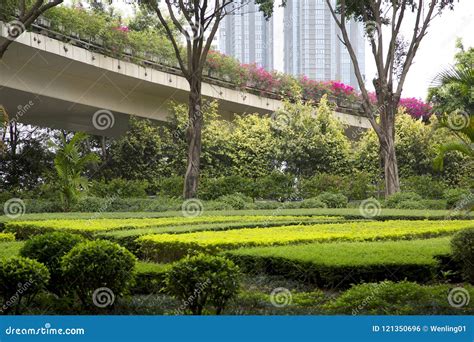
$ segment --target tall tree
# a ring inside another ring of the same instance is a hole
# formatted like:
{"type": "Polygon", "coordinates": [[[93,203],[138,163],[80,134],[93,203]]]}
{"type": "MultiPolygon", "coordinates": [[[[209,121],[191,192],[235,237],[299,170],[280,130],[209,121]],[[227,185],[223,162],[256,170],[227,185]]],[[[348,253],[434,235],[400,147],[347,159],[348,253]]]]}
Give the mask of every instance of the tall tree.
{"type": "Polygon", "coordinates": [[[341,33],[341,40],[348,50],[361,91],[363,109],[377,135],[380,146],[380,157],[383,163],[385,182],[385,195],[388,196],[400,190],[399,174],[395,146],[395,117],[400,100],[404,84],[418,50],[430,24],[444,9],[453,7],[455,0],[337,0],[336,7],[333,0],[325,0],[341,33]],[[363,22],[371,48],[372,56],[376,65],[377,75],[373,80],[376,96],[376,104],[371,101],[355,50],[351,41],[346,22],[351,19],[363,22]],[[405,39],[401,32],[402,27],[409,25],[410,13],[414,19],[411,37],[405,39]]]}
{"type": "Polygon", "coordinates": [[[45,12],[50,9],[63,3],[63,0],[2,0],[0,3],[0,19],[7,21],[8,37],[9,38],[0,43],[0,59],[2,59],[9,46],[32,24],[45,12]]]}
{"type": "MultiPolygon", "coordinates": [[[[203,123],[201,90],[202,90],[203,69],[213,40],[217,32],[220,23],[225,16],[248,4],[250,0],[237,1],[229,0],[164,0],[165,9],[160,8],[158,0],[145,0],[146,4],[156,13],[168,37],[171,41],[181,70],[189,85],[187,142],[188,146],[187,159],[187,164],[183,194],[184,198],[196,198],[200,172],[200,159],[202,147],[202,131],[203,123]],[[182,51],[180,42],[173,33],[173,26],[186,38],[186,49],[182,51]],[[171,23],[165,19],[165,15],[169,16],[171,23]]],[[[274,0],[254,0],[261,5],[261,9],[267,16],[271,15],[274,0]]]]}

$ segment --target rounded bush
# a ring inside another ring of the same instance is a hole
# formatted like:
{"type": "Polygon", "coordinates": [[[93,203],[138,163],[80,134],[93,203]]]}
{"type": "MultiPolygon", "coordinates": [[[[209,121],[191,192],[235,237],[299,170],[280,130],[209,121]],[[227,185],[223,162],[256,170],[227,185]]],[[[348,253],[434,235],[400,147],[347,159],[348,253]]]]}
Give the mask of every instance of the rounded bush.
{"type": "Polygon", "coordinates": [[[309,198],[311,199],[306,199],[301,202],[300,208],[327,208],[327,207],[326,203],[325,203],[318,198],[309,198]]]}
{"type": "Polygon", "coordinates": [[[422,201],[422,197],[418,194],[414,192],[397,192],[389,197],[385,202],[385,206],[389,208],[398,208],[399,205],[403,202],[420,202],[422,201]]]}
{"type": "Polygon", "coordinates": [[[136,259],[135,256],[126,249],[115,243],[108,241],[99,241],[94,241],[84,242],[77,245],[66,255],[62,258],[61,267],[68,284],[78,295],[84,306],[90,306],[93,292],[100,288],[107,288],[113,292],[114,296],[120,296],[128,290],[129,286],[133,284],[136,259]]]}
{"type": "Polygon", "coordinates": [[[461,263],[463,274],[464,279],[470,282],[470,283],[474,283],[474,229],[470,229],[462,231],[455,234],[451,241],[451,247],[454,261],[455,260],[461,263]]]}
{"type": "Polygon", "coordinates": [[[29,301],[41,290],[46,286],[49,280],[50,276],[48,269],[42,264],[37,261],[22,257],[11,257],[11,258],[0,260],[0,296],[4,298],[3,306],[0,309],[0,313],[5,313],[15,308],[15,312],[19,313],[21,306],[21,300],[26,297],[29,301]]]}
{"type": "Polygon", "coordinates": [[[425,209],[425,206],[423,202],[422,201],[406,200],[407,201],[402,201],[398,203],[397,204],[395,207],[397,209],[425,209]]]}
{"type": "Polygon", "coordinates": [[[188,257],[180,261],[176,262],[168,272],[166,279],[166,291],[183,303],[178,310],[177,314],[183,314],[185,310],[189,310],[195,315],[200,315],[208,302],[215,308],[217,314],[221,313],[229,300],[233,298],[237,294],[239,287],[240,272],[238,267],[231,261],[225,258],[217,256],[199,255],[198,256],[188,257]]]}
{"type": "Polygon", "coordinates": [[[26,242],[20,251],[21,256],[36,260],[44,264],[48,269],[51,276],[51,280],[48,287],[52,292],[59,294],[63,293],[67,289],[64,284],[63,276],[60,263],[62,257],[66,255],[72,248],[83,240],[83,239],[80,235],[63,232],[54,232],[35,236],[28,240],[26,242]]]}
{"type": "Polygon", "coordinates": [[[320,201],[326,204],[328,208],[343,208],[347,207],[348,203],[348,199],[345,195],[338,193],[336,193],[324,192],[317,197],[320,201]]]}
{"type": "Polygon", "coordinates": [[[245,209],[252,200],[248,197],[240,193],[234,193],[236,194],[229,195],[225,195],[218,198],[217,201],[223,204],[224,206],[229,207],[232,209],[238,210],[245,209]]]}
{"type": "Polygon", "coordinates": [[[445,190],[443,196],[447,201],[448,208],[452,208],[458,206],[462,207],[463,201],[466,201],[467,197],[469,196],[470,192],[468,189],[464,189],[457,188],[453,189],[449,189],[445,190]]]}

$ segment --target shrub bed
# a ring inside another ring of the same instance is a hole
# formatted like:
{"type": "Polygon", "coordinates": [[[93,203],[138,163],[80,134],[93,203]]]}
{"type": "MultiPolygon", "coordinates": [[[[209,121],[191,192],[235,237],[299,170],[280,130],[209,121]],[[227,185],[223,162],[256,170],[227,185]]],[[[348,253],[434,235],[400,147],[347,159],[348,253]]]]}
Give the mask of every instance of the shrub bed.
{"type": "MultiPolygon", "coordinates": [[[[330,313],[335,314],[394,315],[417,315],[421,314],[426,315],[430,314],[433,315],[465,315],[474,313],[474,306],[472,302],[460,307],[453,307],[450,303],[448,299],[454,286],[446,285],[424,286],[411,282],[403,281],[398,283],[388,282],[364,284],[358,285],[353,287],[334,300],[325,305],[325,309],[330,313]]],[[[465,286],[464,288],[472,299],[474,295],[474,287],[470,286],[465,286]]]]}
{"type": "Polygon", "coordinates": [[[53,220],[10,221],[5,223],[5,231],[15,233],[19,239],[24,239],[31,236],[53,231],[65,231],[79,233],[87,236],[91,236],[95,233],[108,231],[171,226],[204,224],[211,223],[242,222],[272,222],[296,220],[299,221],[320,219],[335,220],[340,219],[337,217],[313,217],[309,216],[305,217],[287,216],[201,216],[196,218],[176,217],[150,218],[138,219],[91,219],[63,220],[64,219],[53,220]]]}
{"type": "Polygon", "coordinates": [[[175,260],[192,253],[198,252],[217,253],[223,250],[249,246],[268,246],[315,242],[341,241],[366,241],[390,239],[407,239],[419,237],[432,237],[445,235],[474,226],[472,221],[397,221],[371,222],[367,221],[299,226],[290,226],[267,228],[239,229],[224,231],[212,231],[181,234],[158,234],[141,236],[138,240],[141,245],[141,251],[145,257],[153,260],[164,261],[175,260]]]}
{"type": "Polygon", "coordinates": [[[314,243],[305,245],[244,248],[226,253],[227,256],[233,260],[247,272],[257,272],[283,276],[288,278],[315,284],[322,287],[346,287],[353,283],[370,282],[389,280],[407,279],[422,282],[432,280],[438,268],[436,256],[449,254],[450,250],[449,237],[424,240],[361,242],[314,243]]]}
{"type": "Polygon", "coordinates": [[[12,233],[4,233],[0,232],[0,242],[10,242],[15,241],[15,235],[12,233]]]}

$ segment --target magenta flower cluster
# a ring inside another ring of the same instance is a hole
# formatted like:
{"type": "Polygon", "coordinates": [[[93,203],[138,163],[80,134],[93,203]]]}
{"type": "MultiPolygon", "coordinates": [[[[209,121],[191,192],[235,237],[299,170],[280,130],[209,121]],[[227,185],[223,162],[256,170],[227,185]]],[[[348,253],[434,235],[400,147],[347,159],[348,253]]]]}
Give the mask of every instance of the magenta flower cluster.
{"type": "Polygon", "coordinates": [[[431,114],[432,107],[431,106],[420,99],[414,98],[402,98],[400,101],[399,106],[405,108],[406,112],[416,119],[419,119],[428,118],[431,114]]]}

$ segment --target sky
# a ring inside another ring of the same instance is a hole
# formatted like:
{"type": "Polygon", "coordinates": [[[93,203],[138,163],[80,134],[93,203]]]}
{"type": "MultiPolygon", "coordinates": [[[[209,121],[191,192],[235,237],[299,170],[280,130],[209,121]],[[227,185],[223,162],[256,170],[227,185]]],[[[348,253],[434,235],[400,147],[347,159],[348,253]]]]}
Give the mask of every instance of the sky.
{"type": "MultiPolygon", "coordinates": [[[[422,42],[406,80],[402,95],[405,97],[414,97],[425,99],[427,94],[427,90],[434,77],[439,71],[453,63],[454,54],[456,53],[455,42],[457,37],[461,38],[465,47],[474,46],[474,0],[461,0],[456,5],[454,11],[446,11],[439,17],[435,18],[428,30],[428,34],[422,42]]],[[[370,80],[369,89],[373,89],[371,82],[376,73],[376,69],[368,42],[366,45],[366,79],[370,80]]],[[[274,51],[283,51],[283,25],[274,25],[274,38],[275,36],[274,47],[274,51]]],[[[276,54],[275,69],[283,71],[283,58],[281,54],[276,54]]],[[[274,19],[276,23],[283,21],[283,8],[277,8],[274,19]]],[[[401,33],[407,36],[412,33],[412,28],[405,24],[401,33]]]]}

